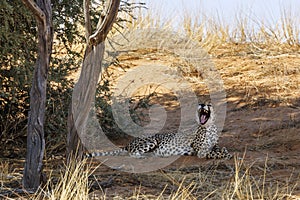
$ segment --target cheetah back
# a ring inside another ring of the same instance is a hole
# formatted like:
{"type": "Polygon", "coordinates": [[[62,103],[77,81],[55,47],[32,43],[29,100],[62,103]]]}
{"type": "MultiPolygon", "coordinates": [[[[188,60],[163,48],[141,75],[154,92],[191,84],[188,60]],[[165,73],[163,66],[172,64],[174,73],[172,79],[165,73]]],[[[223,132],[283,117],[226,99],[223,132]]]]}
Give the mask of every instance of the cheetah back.
{"type": "Polygon", "coordinates": [[[190,147],[191,141],[191,136],[183,133],[176,133],[178,134],[172,133],[174,134],[166,134],[166,136],[163,136],[159,144],[158,148],[155,149],[153,153],[155,154],[153,155],[160,157],[164,157],[178,155],[193,155],[194,152],[191,146],[190,147]]]}

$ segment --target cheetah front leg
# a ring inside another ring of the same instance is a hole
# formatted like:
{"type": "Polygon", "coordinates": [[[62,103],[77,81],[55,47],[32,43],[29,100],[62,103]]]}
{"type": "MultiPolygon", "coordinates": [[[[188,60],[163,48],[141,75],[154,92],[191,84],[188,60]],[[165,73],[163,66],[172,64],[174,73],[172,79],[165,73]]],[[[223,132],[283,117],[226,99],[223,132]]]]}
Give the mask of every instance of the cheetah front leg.
{"type": "Polygon", "coordinates": [[[218,144],[216,144],[211,150],[211,151],[206,154],[206,158],[209,159],[231,159],[232,157],[232,156],[225,147],[220,148],[218,144]]]}
{"type": "Polygon", "coordinates": [[[207,156],[209,153],[210,155],[210,149],[208,148],[204,148],[206,149],[203,149],[197,152],[197,157],[202,158],[208,157],[207,156]]]}

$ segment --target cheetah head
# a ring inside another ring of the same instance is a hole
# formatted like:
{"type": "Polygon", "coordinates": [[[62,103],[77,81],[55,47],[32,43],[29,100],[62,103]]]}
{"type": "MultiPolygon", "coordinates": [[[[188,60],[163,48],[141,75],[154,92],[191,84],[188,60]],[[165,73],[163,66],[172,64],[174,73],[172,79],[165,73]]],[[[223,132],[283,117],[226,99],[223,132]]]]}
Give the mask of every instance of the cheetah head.
{"type": "Polygon", "coordinates": [[[197,119],[198,124],[202,125],[206,124],[209,119],[211,116],[211,105],[209,104],[199,104],[197,110],[196,117],[196,121],[197,119]]]}

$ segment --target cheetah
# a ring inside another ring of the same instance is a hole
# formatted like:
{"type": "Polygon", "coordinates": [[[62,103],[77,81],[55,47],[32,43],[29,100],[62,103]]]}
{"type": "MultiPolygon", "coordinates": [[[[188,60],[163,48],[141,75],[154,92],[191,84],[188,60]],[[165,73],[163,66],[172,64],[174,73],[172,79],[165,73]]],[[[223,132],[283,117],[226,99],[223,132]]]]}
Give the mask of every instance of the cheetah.
{"type": "Polygon", "coordinates": [[[229,153],[225,147],[221,148],[219,147],[218,142],[219,135],[218,134],[217,127],[215,124],[215,118],[213,108],[211,104],[199,104],[197,108],[196,115],[196,119],[198,126],[193,130],[188,132],[170,133],[165,134],[161,133],[146,137],[138,137],[134,138],[131,142],[124,147],[118,150],[113,151],[101,152],[94,152],[86,154],[86,157],[109,156],[123,156],[128,155],[132,157],[139,158],[144,158],[148,156],[161,157],[166,157],[178,155],[189,156],[197,155],[199,158],[216,159],[229,159],[233,156],[229,153]]]}

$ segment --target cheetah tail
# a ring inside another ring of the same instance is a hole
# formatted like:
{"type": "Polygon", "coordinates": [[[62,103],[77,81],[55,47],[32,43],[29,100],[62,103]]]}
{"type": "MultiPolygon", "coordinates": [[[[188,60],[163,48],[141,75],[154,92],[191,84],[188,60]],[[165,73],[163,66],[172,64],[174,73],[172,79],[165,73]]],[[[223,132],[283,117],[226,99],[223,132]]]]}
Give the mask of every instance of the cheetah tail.
{"type": "Polygon", "coordinates": [[[119,156],[128,154],[128,152],[126,150],[122,149],[118,149],[118,150],[103,152],[96,152],[86,153],[85,156],[87,158],[97,157],[104,156],[119,156]]]}

